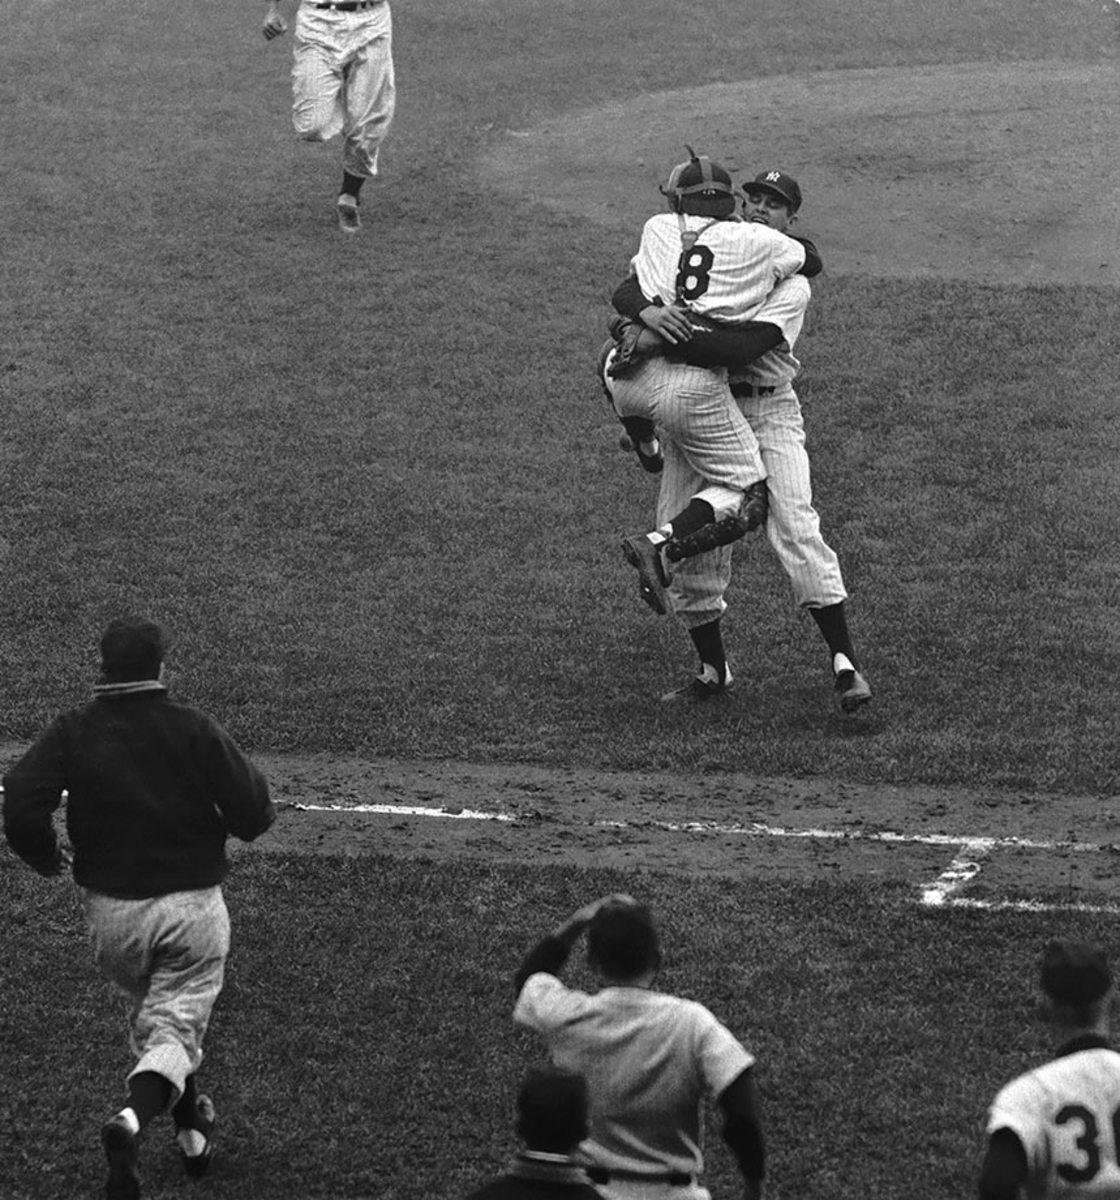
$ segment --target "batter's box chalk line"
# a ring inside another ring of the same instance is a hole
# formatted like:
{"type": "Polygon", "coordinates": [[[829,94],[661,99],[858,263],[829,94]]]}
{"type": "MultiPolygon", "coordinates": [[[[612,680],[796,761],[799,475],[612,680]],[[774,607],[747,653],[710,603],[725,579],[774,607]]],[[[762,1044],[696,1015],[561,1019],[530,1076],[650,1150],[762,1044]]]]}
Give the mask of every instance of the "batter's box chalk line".
{"type": "MultiPolygon", "coordinates": [[[[930,908],[964,908],[993,911],[1062,912],[1120,915],[1119,906],[1078,903],[1051,903],[1034,900],[997,900],[962,896],[957,894],[977,877],[993,851],[1003,849],[1097,853],[1109,852],[1115,848],[1109,844],[1013,837],[974,837],[946,834],[911,834],[895,831],[834,830],[819,828],[796,829],[758,822],[740,823],[600,820],[589,822],[589,828],[658,830],[671,833],[700,833],[718,835],[956,847],[958,852],[936,881],[922,886],[918,903],[930,908]]],[[[382,804],[289,804],[295,810],[423,817],[437,819],[492,821],[515,824],[532,822],[533,818],[505,812],[437,807],[382,804]]]]}

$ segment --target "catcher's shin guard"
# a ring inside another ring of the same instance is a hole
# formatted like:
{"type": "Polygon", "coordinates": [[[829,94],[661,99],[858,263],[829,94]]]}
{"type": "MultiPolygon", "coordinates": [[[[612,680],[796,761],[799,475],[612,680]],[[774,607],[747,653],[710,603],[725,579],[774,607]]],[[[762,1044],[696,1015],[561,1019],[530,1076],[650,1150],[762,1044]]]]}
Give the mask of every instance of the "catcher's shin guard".
{"type": "Polygon", "coordinates": [[[748,520],[738,514],[714,522],[710,522],[691,533],[679,538],[670,539],[664,546],[665,556],[673,562],[692,557],[732,543],[742,538],[749,530],[748,520]]]}
{"type": "Polygon", "coordinates": [[[675,562],[701,554],[735,542],[764,523],[768,516],[769,505],[767,486],[764,480],[754,484],[746,491],[741,512],[704,525],[690,534],[671,539],[664,546],[665,557],[670,561],[675,562]]]}

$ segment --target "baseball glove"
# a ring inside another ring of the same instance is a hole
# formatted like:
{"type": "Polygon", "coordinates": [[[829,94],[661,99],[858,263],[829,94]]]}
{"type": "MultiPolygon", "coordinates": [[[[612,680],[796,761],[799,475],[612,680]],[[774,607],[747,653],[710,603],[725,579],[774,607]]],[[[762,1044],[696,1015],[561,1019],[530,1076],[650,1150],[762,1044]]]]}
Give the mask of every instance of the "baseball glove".
{"type": "Polygon", "coordinates": [[[610,325],[610,332],[617,343],[615,355],[607,370],[607,374],[612,378],[618,378],[630,372],[644,356],[638,353],[638,343],[644,328],[641,323],[623,318],[615,318],[610,325]]]}

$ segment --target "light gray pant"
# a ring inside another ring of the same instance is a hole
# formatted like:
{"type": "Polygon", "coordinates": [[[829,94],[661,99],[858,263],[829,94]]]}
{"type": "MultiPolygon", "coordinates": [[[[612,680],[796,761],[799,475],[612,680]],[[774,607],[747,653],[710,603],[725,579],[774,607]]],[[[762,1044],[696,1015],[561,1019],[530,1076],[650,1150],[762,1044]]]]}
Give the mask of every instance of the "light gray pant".
{"type": "Polygon", "coordinates": [[[377,176],[379,148],[388,131],[395,111],[395,79],[392,52],[392,22],[388,0],[384,0],[370,8],[351,12],[314,9],[304,3],[298,11],[294,36],[293,96],[293,125],[301,139],[318,142],[343,134],[343,169],[359,177],[377,176]]]}
{"type": "MultiPolygon", "coordinates": [[[[805,432],[800,405],[792,387],[772,396],[741,400],[738,405],[757,436],[766,470],[770,501],[766,534],[789,578],[797,605],[804,607],[823,607],[846,600],[847,594],[837,556],[821,535],[819,516],[813,504],[809,458],[805,448],[805,432]]],[[[724,597],[732,576],[732,545],[674,564],[674,577],[668,590],[674,611],[688,629],[705,624],[721,616],[727,607],[724,597]]],[[[672,494],[681,494],[699,486],[702,480],[671,444],[666,446],[662,489],[672,494]]]]}
{"type": "Polygon", "coordinates": [[[717,519],[739,511],[745,489],[766,476],[757,438],[731,395],[725,371],[705,369],[656,357],[643,361],[631,374],[609,381],[615,410],[620,417],[643,417],[656,423],[661,438],[672,446],[687,470],[662,475],[657,514],[659,526],[682,510],[693,496],[710,502],[717,519]]]}
{"type": "Polygon", "coordinates": [[[169,1080],[175,1092],[172,1103],[182,1093],[186,1077],[197,1070],[203,1058],[202,1043],[215,1002],[221,990],[230,944],[229,918],[220,886],[137,900],[118,899],[87,889],[79,889],[98,968],[130,998],[129,1043],[138,1060],[130,1075],[152,1071],[169,1080]]]}

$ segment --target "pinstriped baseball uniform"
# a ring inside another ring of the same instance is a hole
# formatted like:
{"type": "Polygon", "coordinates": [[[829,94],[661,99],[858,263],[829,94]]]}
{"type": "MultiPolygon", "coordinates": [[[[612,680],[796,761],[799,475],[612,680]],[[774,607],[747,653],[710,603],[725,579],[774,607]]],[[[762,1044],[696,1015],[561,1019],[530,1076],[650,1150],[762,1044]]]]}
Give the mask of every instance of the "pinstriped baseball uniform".
{"type": "Polygon", "coordinates": [[[298,135],[308,141],[324,141],[343,134],[343,170],[358,177],[377,176],[379,148],[388,130],[395,112],[395,80],[392,53],[392,21],[389,0],[378,0],[349,11],[304,0],[298,11],[294,35],[293,96],[293,124],[298,135]]]}
{"type": "Polygon", "coordinates": [[[674,488],[672,505],[667,506],[664,475],[658,502],[658,526],[677,515],[693,496],[710,502],[717,519],[739,511],[745,489],[765,475],[757,438],[730,395],[726,371],[696,367],[659,357],[648,359],[629,375],[609,381],[615,408],[620,417],[644,417],[658,425],[666,452],[671,446],[681,466],[682,486],[686,477],[692,489],[684,494],[674,488]]]}
{"type": "MultiPolygon", "coordinates": [[[[819,517],[812,503],[810,468],[801,408],[792,384],[801,367],[792,351],[802,327],[811,292],[809,281],[799,274],[780,283],[752,318],[774,324],[782,330],[783,342],[746,368],[735,371],[731,382],[739,407],[758,438],[770,495],[770,515],[766,526],[768,538],[789,577],[798,606],[825,607],[848,598],[837,557],[821,536],[819,517]]],[[[687,628],[702,625],[720,616],[726,609],[724,594],[731,578],[732,546],[677,563],[669,592],[675,611],[687,628]]],[[[665,460],[658,511],[671,514],[693,494],[699,478],[670,441],[664,448],[665,460]]]]}
{"type": "MultiPolygon", "coordinates": [[[[766,474],[755,434],[731,398],[726,372],[653,358],[629,376],[610,382],[614,404],[620,417],[642,416],[655,422],[688,468],[693,485],[687,495],[673,494],[674,505],[666,508],[666,488],[663,480],[658,507],[659,525],[676,515],[695,496],[710,503],[717,519],[738,511],[744,490],[766,474]]],[[[736,322],[748,321],[779,280],[789,277],[805,263],[805,248],[784,234],[764,226],[681,213],[659,213],[647,220],[631,266],[645,295],[671,303],[679,296],[691,309],[710,318],[736,322]]]]}

